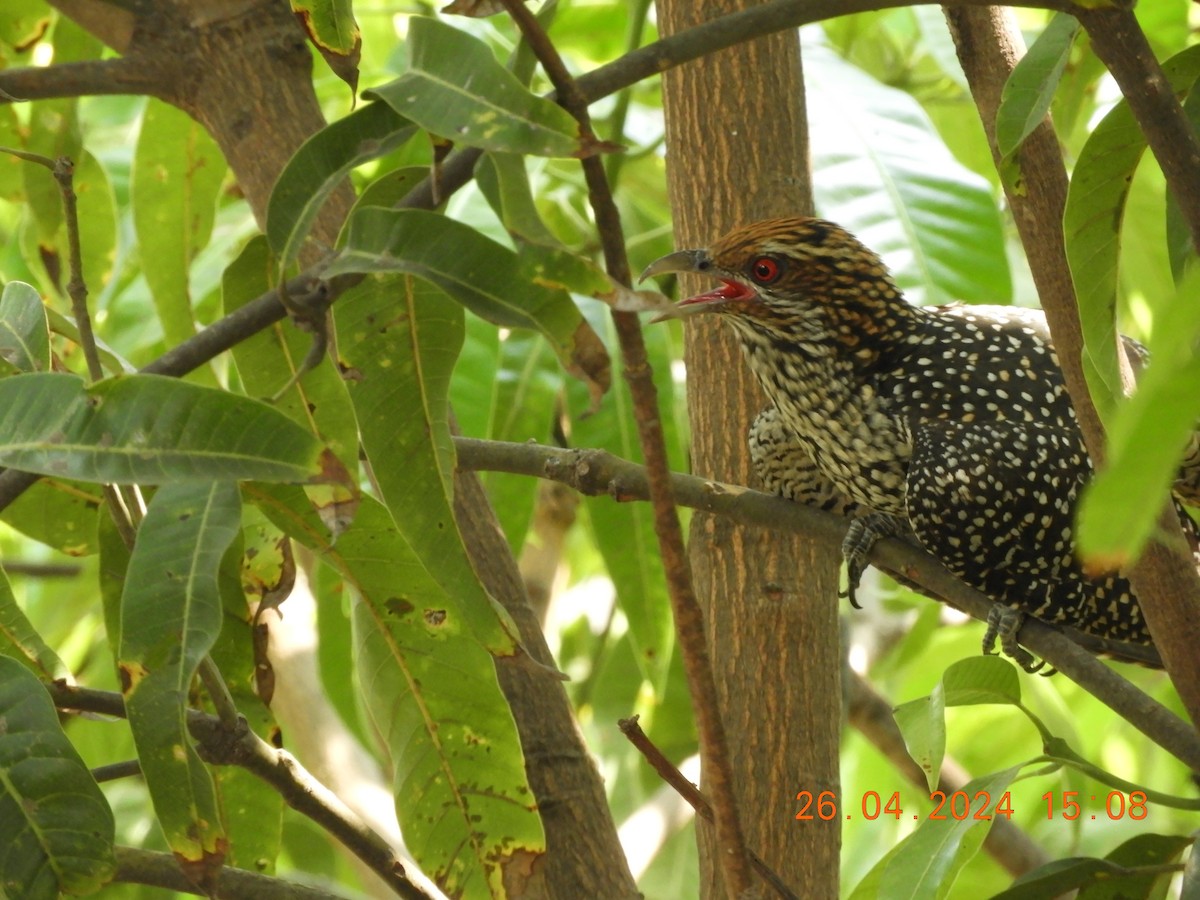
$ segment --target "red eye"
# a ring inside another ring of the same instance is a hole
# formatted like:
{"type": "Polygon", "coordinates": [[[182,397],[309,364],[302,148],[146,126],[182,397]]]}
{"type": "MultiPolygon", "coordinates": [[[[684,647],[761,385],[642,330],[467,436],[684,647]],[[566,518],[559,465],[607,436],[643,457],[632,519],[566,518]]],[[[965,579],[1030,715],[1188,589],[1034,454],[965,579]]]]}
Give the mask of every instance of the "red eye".
{"type": "Polygon", "coordinates": [[[770,284],[777,280],[781,273],[781,267],[777,261],[769,257],[760,257],[754,261],[750,269],[751,279],[760,284],[770,284]]]}

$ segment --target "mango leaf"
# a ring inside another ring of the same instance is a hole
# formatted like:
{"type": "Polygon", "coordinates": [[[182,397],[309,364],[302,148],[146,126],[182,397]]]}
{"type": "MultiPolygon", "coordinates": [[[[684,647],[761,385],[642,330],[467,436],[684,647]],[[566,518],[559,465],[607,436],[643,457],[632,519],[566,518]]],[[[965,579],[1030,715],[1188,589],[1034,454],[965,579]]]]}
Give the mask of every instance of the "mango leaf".
{"type": "Polygon", "coordinates": [[[58,656],[45,642],[17,602],[7,576],[0,569],[0,654],[21,660],[46,681],[70,677],[70,671],[58,656]]]}
{"type": "Polygon", "coordinates": [[[1153,363],[1144,370],[1134,394],[1117,406],[1108,423],[1108,458],[1104,468],[1084,491],[1079,510],[1078,542],[1084,561],[1101,568],[1119,567],[1136,559],[1155,530],[1157,518],[1170,494],[1182,453],[1200,417],[1200,360],[1193,349],[1200,344],[1200,311],[1194,301],[1200,288],[1200,267],[1191,266],[1175,294],[1156,319],[1149,346],[1153,363]]]}
{"type": "Polygon", "coordinates": [[[5,285],[0,296],[0,358],[19,372],[47,371],[50,367],[49,331],[45,308],[36,289],[26,283],[13,281],[5,285]]]}
{"type": "Polygon", "coordinates": [[[517,645],[515,625],[483,588],[468,557],[453,512],[453,476],[455,453],[448,423],[448,382],[463,341],[463,311],[437,288],[409,276],[368,279],[342,296],[335,308],[342,367],[350,373],[350,391],[363,446],[380,493],[402,535],[440,586],[456,599],[474,636],[497,655],[511,654],[517,645]]]}
{"type": "Polygon", "coordinates": [[[997,149],[1002,157],[1010,157],[1027,137],[1044,119],[1049,109],[1062,74],[1069,59],[1072,45],[1080,26],[1075,18],[1065,13],[1056,13],[1034,43],[1016,65],[1004,86],[1000,104],[996,114],[996,137],[997,149]]]}
{"type": "Polygon", "coordinates": [[[297,481],[345,480],[346,476],[336,459],[306,431],[264,403],[165,377],[146,375],[117,376],[89,386],[73,374],[39,373],[0,378],[0,463],[25,471],[106,483],[158,483],[219,478],[297,481]]]}
{"type": "MultiPolygon", "coordinates": [[[[889,855],[878,896],[893,900],[925,898],[945,898],[952,895],[954,881],[962,867],[977,853],[990,827],[990,822],[967,817],[959,819],[947,814],[945,820],[927,818],[889,855]]],[[[962,787],[974,811],[981,808],[980,793],[987,793],[993,810],[1022,766],[1014,767],[972,780],[962,787]]]]}
{"type": "Polygon", "coordinates": [[[97,529],[97,512],[103,499],[99,489],[94,485],[43,478],[27,489],[0,513],[0,520],[25,535],[70,556],[87,556],[98,552],[97,529]]]}
{"type": "Polygon", "coordinates": [[[506,230],[517,238],[549,246],[559,244],[545,224],[537,210],[523,156],[514,153],[490,152],[482,155],[475,167],[476,183],[492,208],[500,218],[506,230]]]}
{"type": "MultiPolygon", "coordinates": [[[[1082,362],[1092,398],[1106,425],[1123,393],[1116,351],[1117,272],[1121,225],[1131,180],[1147,144],[1125,100],[1120,100],[1094,130],[1080,154],[1070,182],[1064,215],[1064,233],[1067,257],[1078,300],[1084,345],[1082,362]]],[[[1165,62],[1162,70],[1176,93],[1187,91],[1200,75],[1200,46],[1193,46],[1165,62]]]]}
{"type": "MultiPolygon", "coordinates": [[[[218,583],[223,615],[218,637],[211,650],[211,657],[222,675],[238,710],[258,736],[272,745],[277,745],[279,731],[270,710],[256,691],[256,658],[250,613],[241,582],[244,549],[240,532],[222,557],[218,574],[218,583]]],[[[213,769],[214,784],[221,814],[221,822],[230,843],[226,865],[266,874],[273,874],[281,842],[283,800],[278,791],[257,776],[240,766],[224,765],[213,769]]],[[[247,503],[244,508],[255,514],[259,511],[247,503]]]]}
{"type": "MultiPolygon", "coordinates": [[[[271,405],[325,442],[347,467],[356,466],[358,450],[357,427],[345,384],[335,367],[326,362],[310,370],[271,405]]],[[[296,375],[312,344],[313,336],[284,320],[236,344],[232,351],[244,390],[252,396],[275,397],[296,375]]],[[[222,297],[225,314],[230,314],[271,288],[274,263],[261,234],[250,240],[222,275],[222,297]]]]}
{"type": "Polygon", "coordinates": [[[201,884],[227,853],[227,844],[211,776],[195,750],[187,729],[186,711],[190,686],[200,662],[216,642],[223,618],[217,576],[220,559],[240,529],[240,496],[233,481],[164,485],[151,499],[131,556],[121,604],[120,635],[116,660],[129,722],[144,775],[163,835],[183,867],[201,884]]]}
{"type": "Polygon", "coordinates": [[[918,305],[952,301],[1006,303],[1012,294],[1001,221],[990,184],[955,160],[919,103],[908,93],[881,84],[825,47],[805,45],[804,54],[817,212],[842,224],[882,256],[909,299],[918,305]]]}
{"type": "Polygon", "coordinates": [[[38,679],[15,660],[0,656],[0,877],[0,896],[52,900],[62,893],[83,894],[94,892],[112,879],[116,868],[113,857],[114,819],[107,802],[81,758],[63,732],[55,709],[38,679]]]}
{"type": "Polygon", "coordinates": [[[145,274],[168,345],[178,344],[195,334],[189,287],[189,268],[197,253],[208,243],[212,230],[219,190],[227,167],[220,149],[202,126],[181,110],[151,97],[147,102],[134,155],[131,182],[133,217],[145,274]]]}
{"type": "Polygon", "coordinates": [[[404,272],[428,280],[487,321],[506,327],[534,328],[544,334],[569,370],[590,381],[595,393],[606,389],[610,380],[609,361],[601,343],[565,291],[522,281],[518,255],[467,226],[447,217],[420,210],[390,210],[368,207],[357,210],[350,220],[345,247],[327,270],[327,276],[350,272],[404,272]]]}
{"type": "Polygon", "coordinates": [[[364,93],[367,99],[380,99],[433,134],[460,144],[493,150],[552,157],[577,157],[592,154],[597,148],[583,146],[576,121],[558,105],[531,92],[497,60],[486,44],[466,33],[430,17],[414,17],[409,20],[410,70],[396,80],[364,93]]]}
{"type": "Polygon", "coordinates": [[[957,661],[944,671],[942,682],[947,707],[983,704],[1001,704],[1020,705],[1021,693],[1019,678],[1013,665],[1008,661],[997,656],[977,656],[957,661]]]}
{"type": "MultiPolygon", "coordinates": [[[[638,668],[657,693],[663,691],[674,644],[674,630],[660,549],[654,529],[653,513],[648,504],[614,503],[611,497],[584,498],[592,533],[615,588],[618,604],[628,621],[638,668]]],[[[642,454],[628,390],[620,389],[610,392],[598,409],[573,418],[571,429],[572,440],[582,446],[603,448],[622,458],[642,462],[642,454]]],[[[686,465],[679,451],[680,443],[673,427],[672,405],[673,391],[670,372],[669,329],[648,329],[644,337],[662,407],[664,436],[675,466],[686,465]]],[[[611,343],[617,341],[609,312],[596,306],[593,320],[611,343]]],[[[570,398],[572,410],[583,408],[581,391],[575,390],[570,398]]]]}
{"type": "Polygon", "coordinates": [[[488,652],[477,642],[457,600],[434,580],[380,503],[365,495],[357,518],[333,546],[298,488],[278,485],[248,485],[246,494],[287,534],[318,552],[322,559],[338,571],[352,591],[357,670],[368,707],[390,751],[397,813],[409,848],[423,868],[451,896],[506,896],[502,883],[505,870],[533,864],[546,846],[535,802],[527,783],[518,735],[488,652]]]}
{"type": "Polygon", "coordinates": [[[939,781],[946,748],[945,695],[943,684],[939,683],[928,696],[901,704],[894,710],[895,720],[903,736],[908,754],[923,771],[930,791],[935,789],[939,781]]]}
{"type": "Polygon", "coordinates": [[[361,53],[361,34],[353,15],[351,0],[291,0],[291,7],[312,42],[337,76],[348,84],[352,92],[356,91],[359,73],[358,69],[361,53]]]}
{"type": "Polygon", "coordinates": [[[1172,875],[1162,868],[1177,861],[1184,850],[1193,843],[1193,838],[1176,835],[1140,834],[1123,843],[1103,859],[1078,857],[1055,860],[1017,878],[1008,889],[995,895],[994,900],[1038,900],[1065,895],[1078,890],[1080,900],[1114,900],[1118,898],[1165,896],[1165,883],[1172,875]],[[1139,867],[1149,868],[1145,874],[1137,872],[1139,867]]]}
{"type": "MultiPolygon", "coordinates": [[[[466,340],[451,382],[451,401],[458,424],[464,434],[511,441],[550,441],[556,401],[562,388],[563,376],[555,358],[541,335],[515,330],[501,339],[497,328],[470,314],[466,320],[466,340]]],[[[530,526],[538,486],[536,480],[504,473],[479,472],[499,521],[514,554],[521,550],[530,526]]]]}
{"type": "Polygon", "coordinates": [[[270,246],[283,269],[295,260],[321,207],[350,171],[356,167],[391,152],[412,138],[418,131],[417,127],[382,103],[371,103],[324,128],[305,141],[288,162],[273,188],[268,202],[266,233],[270,246]]]}

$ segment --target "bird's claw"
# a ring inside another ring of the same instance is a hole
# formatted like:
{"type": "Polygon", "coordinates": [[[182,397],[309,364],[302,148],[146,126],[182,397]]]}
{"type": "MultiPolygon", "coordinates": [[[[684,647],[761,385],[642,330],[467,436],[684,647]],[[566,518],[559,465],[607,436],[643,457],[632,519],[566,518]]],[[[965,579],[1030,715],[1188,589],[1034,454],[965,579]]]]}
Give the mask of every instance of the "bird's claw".
{"type": "Polygon", "coordinates": [[[1026,672],[1032,674],[1040,672],[1045,677],[1056,673],[1054,667],[1042,672],[1046,664],[1045,660],[1038,660],[1018,643],[1018,636],[1026,616],[1022,611],[1000,604],[995,604],[988,613],[987,626],[982,643],[982,650],[985,655],[995,655],[995,648],[998,640],[1002,653],[1009,657],[1026,672]]]}
{"type": "Polygon", "coordinates": [[[856,598],[856,592],[863,573],[868,565],[868,557],[873,547],[880,539],[896,535],[903,530],[903,525],[893,517],[883,514],[874,513],[851,520],[841,546],[841,551],[847,570],[847,590],[838,595],[847,598],[855,609],[862,609],[856,598]]]}

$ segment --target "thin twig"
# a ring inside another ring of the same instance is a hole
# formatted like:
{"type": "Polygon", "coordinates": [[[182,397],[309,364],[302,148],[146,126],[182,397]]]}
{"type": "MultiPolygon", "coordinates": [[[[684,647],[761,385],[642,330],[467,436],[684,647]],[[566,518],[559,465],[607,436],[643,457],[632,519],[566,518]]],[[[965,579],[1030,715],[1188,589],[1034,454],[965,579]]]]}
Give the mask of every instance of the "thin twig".
{"type": "Polygon", "coordinates": [[[91,770],[92,777],[97,783],[101,783],[125,778],[142,776],[140,761],[136,759],[132,759],[116,763],[97,767],[91,770]]]}
{"type": "Polygon", "coordinates": [[[223,677],[211,656],[206,654],[201,660],[198,669],[199,675],[221,722],[229,729],[238,729],[241,717],[235,702],[223,677]]]}
{"type": "MultiPolygon", "coordinates": [[[[696,718],[702,761],[713,802],[718,862],[730,897],[747,896],[753,886],[746,840],[738,812],[733,773],[711,665],[701,608],[695,595],[680,523],[670,490],[670,474],[655,388],[637,313],[611,311],[624,363],[624,373],[633,401],[634,416],[649,479],[651,504],[678,639],[696,718]]],[[[600,143],[591,126],[587,102],[541,25],[521,0],[504,0],[504,4],[552,82],[560,105],[577,120],[585,149],[594,151],[600,143]]],[[[631,275],[619,215],[600,156],[592,154],[581,160],[608,274],[619,284],[631,287],[631,275]]]]}
{"type": "MultiPolygon", "coordinates": [[[[1033,619],[1026,619],[1020,633],[1020,642],[1131,723],[1134,727],[1195,771],[1200,771],[1200,739],[1187,723],[1101,662],[1076,640],[1091,644],[1089,636],[1063,632],[1033,619]]],[[[559,481],[589,495],[608,495],[619,501],[646,500],[650,494],[645,468],[601,450],[572,450],[529,443],[497,442],[455,437],[458,465],[467,469],[508,472],[559,481]]],[[[803,533],[840,543],[849,522],[836,515],[747,488],[710,481],[696,476],[674,473],[670,478],[675,503],[727,517],[746,525],[803,533]]],[[[875,544],[868,561],[919,586],[921,590],[985,622],[994,603],[950,574],[938,560],[916,546],[892,537],[875,544]]]]}
{"type": "MultiPolygon", "coordinates": [[[[665,783],[675,790],[701,817],[710,822],[714,820],[712,807],[703,793],[679,771],[645,733],[640,727],[638,715],[618,720],[618,727],[665,783]]],[[[748,850],[750,864],[778,895],[786,900],[798,900],[798,898],[774,871],[759,857],[752,850],[748,850]]]]}
{"type": "MultiPolygon", "coordinates": [[[[236,729],[229,729],[219,718],[188,708],[187,717],[188,727],[206,761],[218,765],[237,765],[272,785],[292,808],[311,819],[338,840],[400,896],[413,900],[430,900],[429,895],[407,878],[403,862],[388,843],[371,829],[331,791],[318,781],[288,752],[271,747],[240,720],[236,729]]],[[[78,687],[56,682],[45,685],[58,709],[91,712],[122,718],[126,716],[123,698],[118,693],[78,687]]]]}

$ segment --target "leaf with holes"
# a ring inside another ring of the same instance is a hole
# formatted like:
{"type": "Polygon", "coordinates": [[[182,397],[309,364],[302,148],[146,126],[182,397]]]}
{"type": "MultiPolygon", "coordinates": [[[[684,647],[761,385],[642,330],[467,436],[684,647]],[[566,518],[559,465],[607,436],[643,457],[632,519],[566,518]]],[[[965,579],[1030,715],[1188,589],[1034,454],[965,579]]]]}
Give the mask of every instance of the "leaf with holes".
{"type": "Polygon", "coordinates": [[[499,688],[492,658],[473,636],[456,597],[446,592],[430,575],[381,503],[365,496],[356,521],[332,544],[298,488],[279,485],[248,485],[246,493],[284,532],[313,549],[345,579],[352,595],[356,667],[368,709],[390,751],[396,807],[407,845],[423,868],[449,896],[504,896],[504,876],[535,863],[545,849],[541,821],[526,776],[520,743],[508,704],[499,688]]]}

